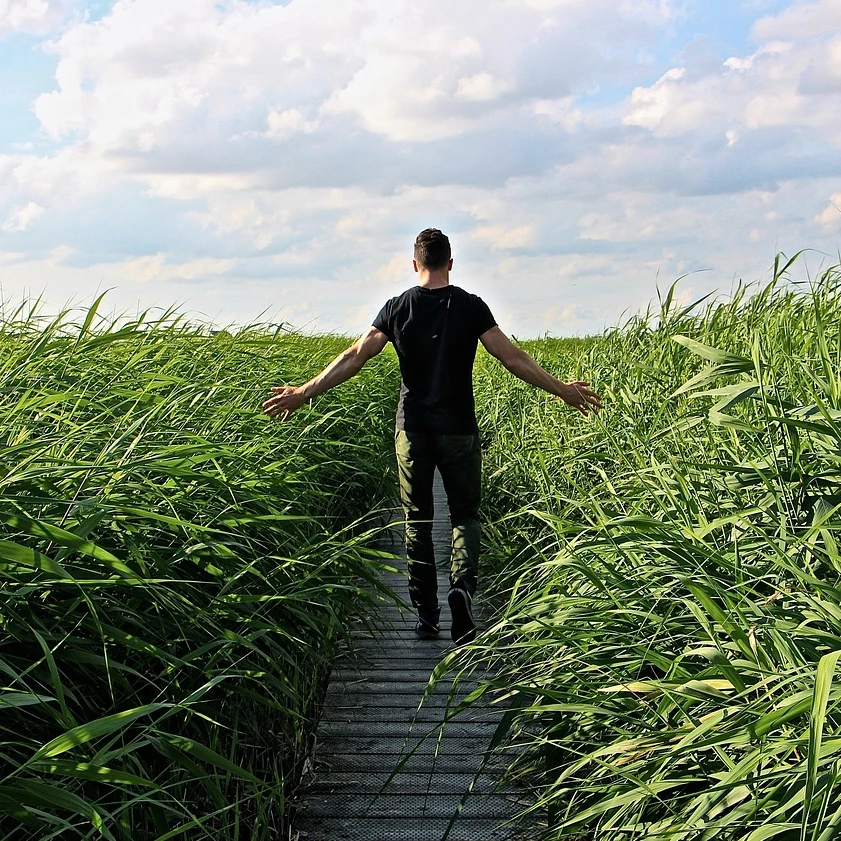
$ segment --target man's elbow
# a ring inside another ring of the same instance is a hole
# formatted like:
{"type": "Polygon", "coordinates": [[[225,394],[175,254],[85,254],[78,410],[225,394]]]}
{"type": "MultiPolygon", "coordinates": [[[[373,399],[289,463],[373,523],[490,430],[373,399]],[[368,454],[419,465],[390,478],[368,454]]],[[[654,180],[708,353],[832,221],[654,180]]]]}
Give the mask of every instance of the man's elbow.
{"type": "Polygon", "coordinates": [[[500,357],[500,361],[505,368],[511,373],[517,376],[522,372],[525,353],[518,348],[513,347],[509,352],[500,357]]]}
{"type": "Polygon", "coordinates": [[[343,354],[345,363],[349,371],[354,375],[360,371],[368,360],[368,358],[359,346],[354,345],[343,354]]]}

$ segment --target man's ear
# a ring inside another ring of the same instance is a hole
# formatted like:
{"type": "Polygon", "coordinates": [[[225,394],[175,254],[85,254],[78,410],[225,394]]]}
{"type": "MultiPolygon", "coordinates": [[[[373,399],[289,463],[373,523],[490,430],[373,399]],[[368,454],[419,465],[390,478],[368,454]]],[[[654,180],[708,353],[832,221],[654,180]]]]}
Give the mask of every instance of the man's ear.
{"type": "Polygon", "coordinates": [[[449,262],[448,263],[448,271],[451,271],[453,267],[453,258],[450,258],[449,262]]]}
{"type": "Polygon", "coordinates": [[[418,260],[413,259],[412,261],[414,272],[418,273],[419,269],[417,261],[418,260]]]}

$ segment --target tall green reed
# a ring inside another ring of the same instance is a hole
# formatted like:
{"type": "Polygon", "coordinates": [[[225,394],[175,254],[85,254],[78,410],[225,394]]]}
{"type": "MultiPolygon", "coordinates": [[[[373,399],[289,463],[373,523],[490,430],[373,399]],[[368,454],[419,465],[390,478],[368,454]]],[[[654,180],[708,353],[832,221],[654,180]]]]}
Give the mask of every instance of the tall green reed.
{"type": "Polygon", "coordinates": [[[282,426],[259,414],[269,385],[307,378],[347,343],[342,338],[310,338],[257,327],[214,334],[170,314],[120,322],[99,319],[94,305],[78,322],[67,312],[49,321],[21,310],[0,322],[0,432],[5,446],[0,457],[0,673],[0,824],[4,838],[279,838],[286,830],[287,790],[299,773],[336,636],[385,559],[369,546],[379,502],[388,496],[389,393],[394,387],[390,360],[374,361],[359,379],[282,426]]]}
{"type": "Polygon", "coordinates": [[[837,535],[841,521],[841,299],[837,267],[811,282],[789,279],[797,263],[776,264],[773,282],[761,288],[739,287],[730,301],[676,306],[670,291],[659,314],[647,313],[593,341],[540,341],[529,348],[560,376],[590,379],[605,398],[606,409],[599,418],[577,419],[551,401],[509,382],[485,359],[480,380],[483,427],[491,431],[486,454],[490,552],[498,569],[492,588],[504,604],[499,621],[466,653],[473,667],[493,665],[500,676],[485,687],[512,702],[517,714],[506,718],[508,740],[526,749],[510,773],[540,782],[537,808],[549,810],[545,838],[830,839],[841,826],[838,767],[841,688],[834,676],[841,640],[837,535]]]}

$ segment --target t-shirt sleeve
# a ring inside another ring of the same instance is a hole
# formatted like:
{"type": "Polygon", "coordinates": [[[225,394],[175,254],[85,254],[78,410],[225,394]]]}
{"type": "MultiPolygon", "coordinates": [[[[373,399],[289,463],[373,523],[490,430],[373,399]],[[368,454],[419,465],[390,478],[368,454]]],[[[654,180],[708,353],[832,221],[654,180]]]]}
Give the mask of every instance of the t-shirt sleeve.
{"type": "Polygon", "coordinates": [[[480,336],[492,328],[498,325],[488,306],[480,297],[475,296],[475,313],[476,335],[480,336]]]}
{"type": "Polygon", "coordinates": [[[389,341],[394,342],[394,337],[391,324],[392,320],[393,304],[393,298],[385,304],[372,322],[372,326],[383,333],[388,337],[389,341]]]}

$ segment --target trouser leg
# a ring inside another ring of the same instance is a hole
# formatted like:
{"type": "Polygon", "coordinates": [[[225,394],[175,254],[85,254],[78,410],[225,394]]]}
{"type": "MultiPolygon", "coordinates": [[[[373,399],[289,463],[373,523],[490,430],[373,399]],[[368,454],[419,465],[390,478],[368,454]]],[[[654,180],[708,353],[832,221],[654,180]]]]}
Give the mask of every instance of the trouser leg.
{"type": "Polygon", "coordinates": [[[400,496],[405,518],[406,551],[409,580],[409,594],[412,603],[420,613],[429,614],[438,608],[437,576],[432,539],[434,454],[431,437],[420,433],[407,433],[401,430],[396,434],[395,445],[397,460],[400,496]]]}
{"type": "Polygon", "coordinates": [[[476,591],[481,531],[479,512],[481,500],[481,454],[478,435],[448,435],[436,437],[436,459],[447,496],[453,533],[450,576],[450,585],[464,587],[471,595],[476,591]]]}

